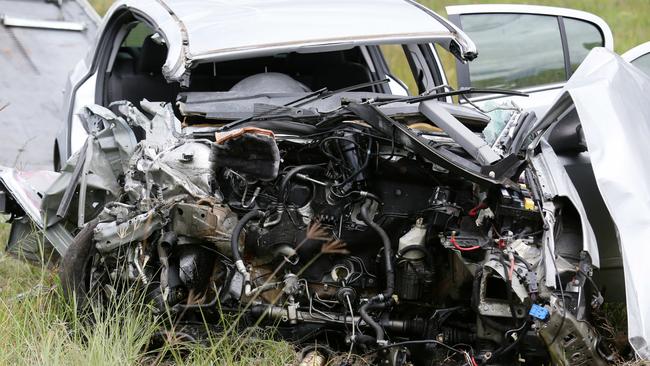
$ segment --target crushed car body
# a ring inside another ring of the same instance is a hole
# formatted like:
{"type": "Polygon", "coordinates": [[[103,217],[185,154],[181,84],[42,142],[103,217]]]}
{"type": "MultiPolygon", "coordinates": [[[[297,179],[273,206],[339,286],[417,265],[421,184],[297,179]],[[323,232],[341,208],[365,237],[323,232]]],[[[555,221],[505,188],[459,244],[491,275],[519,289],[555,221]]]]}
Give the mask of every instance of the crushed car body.
{"type": "MultiPolygon", "coordinates": [[[[591,275],[600,264],[599,245],[584,201],[565,168],[564,152],[589,151],[598,187],[617,228],[625,267],[631,344],[639,357],[648,358],[648,311],[642,306],[650,291],[642,280],[646,210],[636,210],[648,194],[641,150],[644,137],[649,79],[606,49],[593,50],[548,113],[540,118],[513,105],[496,107],[508,112],[497,130],[489,126],[500,117],[470,106],[448,103],[447,97],[475,92],[440,86],[409,97],[380,89],[392,80],[366,80],[337,89],[315,88],[285,73],[264,69],[234,82],[226,91],[180,90],[174,100],[117,100],[83,107],[77,118],[87,137],[58,173],[1,170],[5,212],[11,213],[12,229],[8,249],[40,258],[31,224],[43,233],[52,257],[61,256],[61,278],[66,294],[80,303],[103,300],[127,288],[139,290],[147,302],[189,328],[201,323],[217,325],[224,314],[239,314],[241,327],[269,326],[279,338],[295,343],[310,359],[350,361],[352,353],[376,365],[513,364],[603,365],[616,360],[616,350],[601,334],[602,323],[594,319],[604,300],[591,275]],[[626,168],[617,162],[622,157],[630,164],[626,168]]],[[[353,29],[345,42],[339,26],[325,39],[294,40],[288,35],[252,46],[253,26],[242,34],[237,47],[205,39],[189,22],[185,33],[179,31],[174,14],[190,19],[180,6],[158,17],[171,23],[147,38],[169,48],[162,69],[167,81],[187,85],[203,61],[215,70],[220,60],[280,53],[309,52],[346,51],[379,42],[430,42],[442,45],[464,63],[477,55],[471,40],[443,19],[423,31],[403,24],[397,32],[369,34],[353,29]]],[[[432,15],[411,2],[409,10],[432,15]]],[[[151,13],[161,11],[152,1],[151,13]]]]}
{"type": "Polygon", "coordinates": [[[643,279],[647,277],[647,266],[644,260],[647,249],[644,244],[650,220],[645,207],[649,194],[647,161],[644,144],[649,132],[646,121],[650,118],[650,111],[647,106],[650,87],[650,79],[639,69],[625,62],[618,56],[599,47],[591,53],[570,81],[554,106],[555,111],[568,111],[570,107],[561,107],[571,101],[580,119],[580,128],[569,118],[558,120],[556,130],[563,124],[575,128],[579,135],[583,129],[584,141],[588,147],[595,177],[602,196],[616,226],[624,267],[630,342],[638,355],[645,359],[650,358],[650,314],[647,306],[650,294],[649,283],[643,279]]]}

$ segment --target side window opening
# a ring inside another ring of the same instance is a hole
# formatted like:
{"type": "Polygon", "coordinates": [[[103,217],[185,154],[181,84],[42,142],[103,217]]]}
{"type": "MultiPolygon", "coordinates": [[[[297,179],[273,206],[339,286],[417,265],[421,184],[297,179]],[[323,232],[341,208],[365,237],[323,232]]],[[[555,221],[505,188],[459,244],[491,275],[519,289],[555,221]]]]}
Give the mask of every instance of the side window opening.
{"type": "Polygon", "coordinates": [[[408,58],[402,45],[381,45],[380,49],[388,66],[389,76],[397,80],[397,82],[402,84],[406,88],[409,95],[417,95],[419,90],[417,82],[409,64],[408,58]]]}
{"type": "MultiPolygon", "coordinates": [[[[348,50],[313,53],[299,53],[293,52],[253,58],[200,64],[192,70],[189,91],[227,91],[240,81],[253,75],[267,73],[278,73],[287,75],[301,83],[310,90],[317,90],[325,87],[330,90],[334,90],[371,81],[375,79],[359,47],[348,50]]],[[[369,87],[359,91],[374,91],[373,87],[369,87]]]]}
{"type": "Polygon", "coordinates": [[[597,27],[590,23],[581,20],[569,18],[563,18],[564,27],[566,32],[567,46],[569,53],[569,61],[571,74],[575,71],[593,48],[601,46],[604,44],[603,36],[597,27]]]}
{"type": "Polygon", "coordinates": [[[477,14],[463,15],[461,19],[464,31],[474,40],[479,50],[479,58],[469,63],[469,80],[472,86],[512,89],[520,89],[540,85],[562,82],[566,80],[566,73],[561,35],[557,17],[553,16],[522,14],[477,14]]]}
{"type": "Polygon", "coordinates": [[[479,51],[479,57],[467,65],[458,65],[458,85],[463,86],[470,86],[482,88],[496,88],[522,90],[532,88],[553,86],[566,82],[593,48],[604,45],[604,37],[597,25],[585,20],[554,15],[517,13],[462,14],[459,19],[463,29],[475,42],[479,51]]]}
{"type": "Polygon", "coordinates": [[[159,101],[173,102],[180,88],[177,83],[167,83],[162,73],[162,68],[167,56],[167,48],[162,37],[144,22],[136,21],[126,25],[128,32],[121,41],[106,80],[106,92],[108,101],[127,100],[137,105],[144,99],[159,101]]]}
{"type": "Polygon", "coordinates": [[[637,67],[650,76],[650,54],[646,54],[636,59],[631,62],[633,65],[637,67]]]}
{"type": "Polygon", "coordinates": [[[146,38],[152,35],[154,32],[148,25],[142,22],[138,22],[129,32],[123,41],[122,40],[121,48],[141,48],[146,38]]]}

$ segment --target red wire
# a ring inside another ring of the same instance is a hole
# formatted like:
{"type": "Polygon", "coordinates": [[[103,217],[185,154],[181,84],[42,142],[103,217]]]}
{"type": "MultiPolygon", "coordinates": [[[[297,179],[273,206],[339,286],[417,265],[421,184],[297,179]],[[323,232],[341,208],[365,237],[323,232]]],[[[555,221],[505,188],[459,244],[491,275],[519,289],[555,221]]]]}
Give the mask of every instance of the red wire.
{"type": "Polygon", "coordinates": [[[472,355],[471,359],[473,366],[478,366],[478,365],[474,357],[472,355]]]}
{"type": "Polygon", "coordinates": [[[475,217],[477,216],[479,211],[488,207],[486,203],[482,202],[480,203],[469,211],[468,215],[471,217],[475,217]]]}
{"type": "Polygon", "coordinates": [[[457,242],[454,236],[452,236],[450,237],[450,241],[454,246],[455,248],[461,251],[471,251],[482,248],[479,246],[461,247],[457,242]]]}

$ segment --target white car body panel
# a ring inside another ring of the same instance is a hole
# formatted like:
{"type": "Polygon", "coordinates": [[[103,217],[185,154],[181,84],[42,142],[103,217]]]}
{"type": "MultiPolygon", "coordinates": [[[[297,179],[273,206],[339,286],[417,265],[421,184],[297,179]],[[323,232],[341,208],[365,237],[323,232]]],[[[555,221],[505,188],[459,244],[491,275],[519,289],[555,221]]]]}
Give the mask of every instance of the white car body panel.
{"type": "MultiPolygon", "coordinates": [[[[555,198],[560,197],[565,197],[572,203],[578,212],[580,217],[583,242],[583,250],[589,253],[592,263],[595,267],[600,267],[600,257],[596,238],[579,195],[572,181],[551,146],[544,140],[541,140],[541,153],[532,158],[545,194],[555,198]]],[[[554,288],[556,271],[553,261],[545,261],[546,286],[554,288]]],[[[550,253],[555,253],[555,246],[553,235],[548,235],[545,241],[546,249],[544,255],[546,256],[550,253]]]]}
{"type": "Polygon", "coordinates": [[[77,90],[72,113],[72,118],[70,128],[70,154],[72,155],[82,147],[88,136],[88,134],[82,123],[78,114],[84,106],[93,104],[95,99],[96,75],[93,75],[81,84],[77,90]]]}
{"type": "Polygon", "coordinates": [[[649,77],[614,53],[603,48],[595,48],[587,57],[564,88],[555,106],[567,98],[572,98],[581,121],[598,187],[617,228],[624,268],[627,303],[628,335],[631,345],[639,356],[645,359],[650,359],[650,284],[647,260],[650,256],[650,248],[647,244],[650,233],[650,171],[647,158],[648,154],[647,147],[650,135],[650,81],[649,77]]]}
{"type": "Polygon", "coordinates": [[[650,42],[646,42],[635,47],[629,50],[621,56],[622,58],[629,62],[640,69],[645,73],[650,75],[650,42]]]}
{"type": "Polygon", "coordinates": [[[620,56],[624,59],[629,62],[632,62],[640,57],[650,53],[650,42],[645,42],[629,50],[620,56]]]}

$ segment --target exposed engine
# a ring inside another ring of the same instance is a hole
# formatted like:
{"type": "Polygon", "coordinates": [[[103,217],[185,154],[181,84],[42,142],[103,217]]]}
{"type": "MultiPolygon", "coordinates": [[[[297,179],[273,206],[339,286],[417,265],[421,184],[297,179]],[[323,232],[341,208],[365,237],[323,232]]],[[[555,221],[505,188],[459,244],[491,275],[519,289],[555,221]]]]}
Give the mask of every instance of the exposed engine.
{"type": "MultiPolygon", "coordinates": [[[[101,206],[83,202],[87,211],[102,206],[92,236],[97,252],[89,282],[92,288],[108,288],[117,280],[138,284],[161,313],[167,311],[188,321],[206,319],[217,323],[223,312],[242,314],[241,326],[273,325],[282,338],[301,344],[327,345],[309,356],[353,362],[346,354],[353,353],[379,365],[482,364],[601,364],[595,330],[586,321],[591,305],[599,305],[589,281],[591,266],[571,217],[571,206],[544,202],[534,170],[519,172],[520,180],[507,185],[482,186],[434,164],[362,121],[350,119],[308,135],[281,133],[251,124],[202,139],[183,136],[169,106],[142,102],[150,118],[127,103],[115,105],[113,120],[125,121],[108,127],[107,119],[89,111],[86,121],[104,121],[100,132],[128,125],[121,133],[133,137],[117,149],[101,147],[106,166],[111,166],[119,189],[106,190],[101,206]],[[559,237],[574,232],[575,249],[554,255],[558,263],[544,262],[547,239],[559,237]],[[557,276],[546,278],[547,266],[554,266],[557,276]]],[[[412,129],[432,144],[453,144],[447,136],[420,126],[412,129]]]]}

